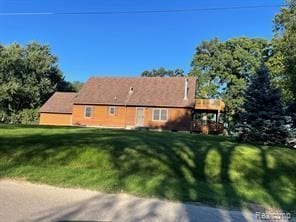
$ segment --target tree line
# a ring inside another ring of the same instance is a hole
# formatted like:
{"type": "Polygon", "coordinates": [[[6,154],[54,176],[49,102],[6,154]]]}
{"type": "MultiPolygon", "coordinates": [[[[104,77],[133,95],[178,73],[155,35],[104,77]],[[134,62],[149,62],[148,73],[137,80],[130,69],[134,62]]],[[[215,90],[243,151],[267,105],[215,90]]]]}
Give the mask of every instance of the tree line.
{"type": "MultiPolygon", "coordinates": [[[[296,111],[296,0],[288,0],[287,7],[283,7],[280,11],[274,18],[273,39],[269,41],[265,39],[257,38],[240,37],[222,41],[217,38],[207,41],[203,41],[197,48],[191,64],[191,71],[186,75],[198,77],[198,83],[197,98],[222,98],[226,104],[225,113],[226,113],[227,133],[237,135],[240,139],[274,143],[283,143],[284,139],[291,138],[295,141],[296,111]]],[[[163,67],[161,70],[146,71],[142,73],[142,76],[158,76],[158,72],[161,71],[162,76],[183,76],[184,72],[180,75],[174,75],[173,69],[165,71],[163,67]]]]}

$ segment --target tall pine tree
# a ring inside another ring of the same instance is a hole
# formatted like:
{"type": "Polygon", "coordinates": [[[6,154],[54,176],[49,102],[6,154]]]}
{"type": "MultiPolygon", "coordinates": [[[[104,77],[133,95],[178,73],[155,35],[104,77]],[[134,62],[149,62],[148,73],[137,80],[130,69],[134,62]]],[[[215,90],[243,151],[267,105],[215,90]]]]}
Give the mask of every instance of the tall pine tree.
{"type": "Polygon", "coordinates": [[[283,144],[286,142],[289,132],[287,123],[288,119],[285,115],[284,108],[281,100],[281,96],[279,90],[275,88],[271,85],[269,75],[266,69],[262,67],[255,75],[252,79],[250,84],[245,93],[245,102],[243,112],[239,114],[238,123],[239,123],[236,128],[240,139],[246,141],[252,141],[270,145],[275,144],[283,144]]]}

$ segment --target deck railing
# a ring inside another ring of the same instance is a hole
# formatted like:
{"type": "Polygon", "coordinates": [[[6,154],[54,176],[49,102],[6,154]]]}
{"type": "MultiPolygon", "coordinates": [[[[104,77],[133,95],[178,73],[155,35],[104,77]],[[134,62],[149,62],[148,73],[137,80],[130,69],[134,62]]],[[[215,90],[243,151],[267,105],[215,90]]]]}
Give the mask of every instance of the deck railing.
{"type": "Polygon", "coordinates": [[[195,109],[200,110],[218,110],[223,111],[225,107],[225,103],[222,100],[218,99],[196,99],[195,109]]]}

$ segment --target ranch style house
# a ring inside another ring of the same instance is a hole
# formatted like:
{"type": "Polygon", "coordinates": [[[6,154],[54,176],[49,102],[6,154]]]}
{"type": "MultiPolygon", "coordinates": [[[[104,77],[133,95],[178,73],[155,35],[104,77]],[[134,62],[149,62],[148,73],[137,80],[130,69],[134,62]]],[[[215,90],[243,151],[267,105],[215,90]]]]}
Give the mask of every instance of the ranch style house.
{"type": "Polygon", "coordinates": [[[220,115],[224,108],[224,104],[221,100],[209,99],[196,99],[197,79],[193,77],[139,77],[135,78],[117,77],[91,77],[83,86],[81,90],[77,93],[69,92],[55,92],[40,109],[40,125],[86,126],[118,128],[146,128],[171,130],[180,131],[204,131],[204,126],[209,131],[217,132],[222,130],[223,126],[220,122],[220,115]]]}

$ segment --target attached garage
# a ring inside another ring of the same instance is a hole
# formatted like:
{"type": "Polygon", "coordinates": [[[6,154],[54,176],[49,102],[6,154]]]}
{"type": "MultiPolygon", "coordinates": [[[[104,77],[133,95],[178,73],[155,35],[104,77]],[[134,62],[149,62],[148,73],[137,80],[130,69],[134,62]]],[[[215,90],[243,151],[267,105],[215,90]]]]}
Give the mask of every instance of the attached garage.
{"type": "Polygon", "coordinates": [[[40,125],[72,125],[72,114],[68,114],[52,113],[40,113],[40,125]]]}
{"type": "Polygon", "coordinates": [[[76,93],[62,92],[55,92],[50,98],[40,109],[39,111],[40,115],[40,119],[39,124],[42,125],[62,125],[66,126],[68,125],[72,125],[72,117],[73,101],[75,97],[77,94],[76,93]]]}

